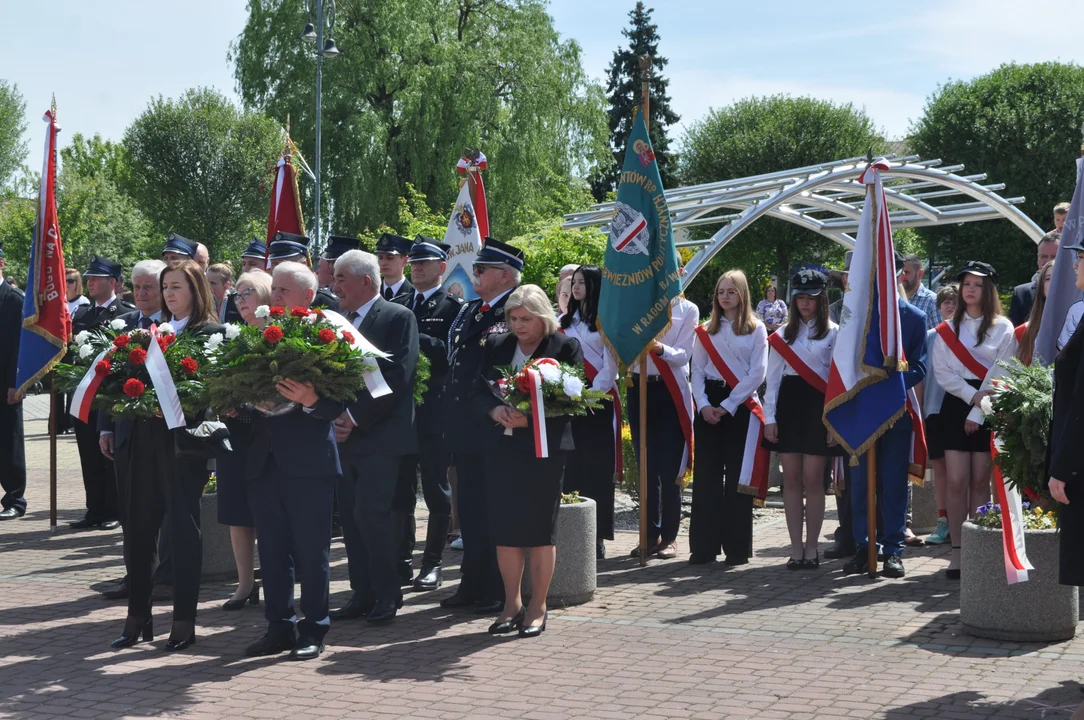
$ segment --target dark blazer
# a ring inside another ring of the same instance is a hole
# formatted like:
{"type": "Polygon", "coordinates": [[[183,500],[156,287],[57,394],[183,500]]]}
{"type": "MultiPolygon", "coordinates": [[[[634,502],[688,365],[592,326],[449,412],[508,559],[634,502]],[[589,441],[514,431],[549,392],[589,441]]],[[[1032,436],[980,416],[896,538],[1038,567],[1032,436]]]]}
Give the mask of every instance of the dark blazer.
{"type": "MultiPolygon", "coordinates": [[[[448,373],[447,342],[449,329],[465,303],[462,299],[449,294],[444,288],[438,288],[430,297],[413,311],[418,324],[420,350],[430,361],[430,380],[421,405],[416,408],[416,421],[420,434],[440,434],[444,417],[444,391],[448,373]]],[[[414,306],[412,297],[408,307],[414,306]]]]}
{"type": "Polygon", "coordinates": [[[311,308],[323,308],[337,312],[341,309],[338,298],[327,289],[320,288],[317,289],[313,300],[311,304],[311,308]]]}
{"type": "MultiPolygon", "coordinates": [[[[409,279],[404,278],[403,284],[399,288],[397,292],[390,301],[408,307],[412,306],[415,289],[409,279]]],[[[380,294],[383,299],[386,287],[382,279],[381,285],[380,294]]]]}
{"type": "MultiPolygon", "coordinates": [[[[511,365],[518,341],[513,333],[494,334],[487,339],[480,373],[476,378],[470,404],[473,415],[472,421],[475,431],[490,444],[498,442],[504,432],[504,428],[494,423],[487,413],[503,403],[494,392],[492,384],[502,377],[497,367],[511,365]]],[[[553,358],[560,362],[575,366],[582,366],[583,356],[579,341],[556,331],[541,342],[530,359],[553,358]]],[[[562,449],[562,441],[569,432],[571,416],[546,418],[547,440],[552,457],[562,449]]],[[[531,432],[529,415],[526,429],[516,428],[513,433],[531,432]]]]}
{"type": "Polygon", "coordinates": [[[237,306],[237,294],[231,290],[228,293],[224,301],[226,306],[223,318],[223,322],[230,324],[235,323],[244,323],[243,319],[237,306]]]}
{"type": "Polygon", "coordinates": [[[472,414],[467,406],[474,389],[475,380],[482,366],[485,340],[490,335],[506,332],[504,305],[511,291],[496,302],[485,312],[480,312],[483,301],[479,298],[463,304],[450,330],[448,339],[449,365],[446,387],[444,431],[445,447],[449,453],[481,453],[484,449],[482,438],[477,435],[475,423],[468,421],[472,414]]]}
{"type": "Polygon", "coordinates": [[[6,390],[16,386],[17,365],[22,323],[22,312],[24,297],[23,291],[15,288],[0,277],[0,392],[0,402],[7,403],[6,390]]]}
{"type": "Polygon", "coordinates": [[[1069,505],[1059,505],[1059,583],[1067,585],[1084,585],[1084,494],[1084,324],[1082,322],[1058,355],[1054,364],[1054,384],[1053,407],[1049,444],[1049,476],[1065,482],[1069,505]]]}
{"type": "Polygon", "coordinates": [[[414,428],[413,387],[419,350],[417,323],[413,313],[402,305],[389,302],[378,296],[358,328],[359,333],[381,351],[391,354],[390,358],[376,360],[382,374],[392,393],[375,399],[367,389],[362,390],[355,401],[346,407],[357,424],[346,443],[351,451],[376,455],[407,455],[417,452],[417,437],[414,428]]]}
{"type": "Polygon", "coordinates": [[[1029,318],[1037,289],[1037,283],[1033,281],[1031,282],[1019,285],[1014,288],[1009,308],[1008,317],[1015,327],[1027,322],[1029,318]]]}
{"type": "Polygon", "coordinates": [[[909,389],[922,382],[928,371],[928,362],[926,348],[926,340],[927,334],[925,313],[902,298],[898,300],[901,324],[901,337],[904,354],[908,363],[908,370],[904,372],[905,387],[909,389]]]}
{"type": "Polygon", "coordinates": [[[80,306],[72,319],[72,327],[73,335],[85,330],[91,330],[103,326],[117,318],[136,309],[135,306],[122,300],[117,296],[108,305],[100,308],[94,303],[87,305],[80,306]]]}

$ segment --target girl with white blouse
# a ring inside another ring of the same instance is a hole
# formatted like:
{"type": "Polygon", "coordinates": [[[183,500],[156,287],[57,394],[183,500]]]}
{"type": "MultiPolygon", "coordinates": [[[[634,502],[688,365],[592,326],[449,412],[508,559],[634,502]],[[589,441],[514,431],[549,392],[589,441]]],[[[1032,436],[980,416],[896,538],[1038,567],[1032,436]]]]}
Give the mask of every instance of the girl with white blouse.
{"type": "Polygon", "coordinates": [[[946,572],[949,579],[958,579],[960,575],[960,541],[962,525],[969,513],[988,502],[990,493],[990,431],[983,428],[984,414],[980,407],[982,399],[991,394],[991,382],[1005,372],[998,361],[1010,361],[1016,350],[1013,325],[1003,315],[996,287],[997,273],[989,264],[971,261],[958,274],[960,298],[952,318],[938,326],[932,360],[935,378],[945,393],[940,410],[947,483],[946,501],[950,536],[953,542],[950,564],[946,572]]]}
{"type": "Polygon", "coordinates": [[[765,421],[765,446],[780,453],[784,477],[784,507],[791,543],[791,555],[787,564],[788,570],[819,568],[818,540],[824,516],[825,502],[824,476],[827,458],[843,454],[838,444],[830,440],[822,418],[825,399],[824,391],[838,326],[829,319],[826,276],[819,271],[804,269],[791,278],[791,301],[787,323],[771,336],[767,370],[767,386],[764,405],[765,421]]]}
{"type": "Polygon", "coordinates": [[[721,550],[727,565],[744,565],[752,555],[753,499],[749,486],[740,487],[751,410],[744,403],[751,397],[756,398],[757,390],[765,379],[768,354],[767,330],[752,312],[748,282],[742,270],[732,270],[723,274],[716,283],[710,320],[697,333],[692,356],[692,390],[698,412],[694,424],[694,442],[696,447],[690,533],[690,565],[713,563],[721,550]],[[722,361],[737,382],[730,387],[714,358],[722,361]],[[705,335],[712,348],[705,347],[705,335]]]}

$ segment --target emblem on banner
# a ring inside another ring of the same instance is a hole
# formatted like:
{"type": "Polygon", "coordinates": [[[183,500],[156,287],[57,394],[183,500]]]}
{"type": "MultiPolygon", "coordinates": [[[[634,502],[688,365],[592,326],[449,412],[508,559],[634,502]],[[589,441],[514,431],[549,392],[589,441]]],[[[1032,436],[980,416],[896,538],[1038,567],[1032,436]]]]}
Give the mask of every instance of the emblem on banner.
{"type": "Polygon", "coordinates": [[[455,226],[459,232],[465,236],[469,236],[473,231],[475,224],[475,219],[473,207],[467,202],[462,205],[456,207],[454,212],[455,226]]]}
{"type": "Polygon", "coordinates": [[[626,254],[648,254],[650,235],[647,225],[647,221],[643,215],[625,203],[617,202],[610,230],[610,241],[616,251],[626,254]]]}

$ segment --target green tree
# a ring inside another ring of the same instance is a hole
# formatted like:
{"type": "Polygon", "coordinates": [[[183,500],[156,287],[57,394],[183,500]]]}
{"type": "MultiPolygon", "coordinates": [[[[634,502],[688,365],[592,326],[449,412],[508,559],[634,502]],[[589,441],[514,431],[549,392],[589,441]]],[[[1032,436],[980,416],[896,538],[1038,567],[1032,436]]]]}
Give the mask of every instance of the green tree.
{"type": "Polygon", "coordinates": [[[102,177],[119,187],[124,187],[131,179],[127,157],[122,144],[104,140],[98,133],[89,139],[80,133],[74,133],[70,143],[59,151],[61,166],[84,178],[102,177]]]}
{"type": "MultiPolygon", "coordinates": [[[[837,104],[815,98],[780,96],[746,98],[726,108],[715,110],[689,127],[683,139],[680,169],[682,180],[691,185],[773,172],[865,154],[871,145],[875,153],[885,151],[885,141],[865,112],[849,104],[837,104]]],[[[732,267],[745,270],[755,295],[767,286],[768,278],[775,273],[784,285],[792,268],[808,263],[841,265],[843,248],[828,238],[779,219],[764,217],[745,229],[713,258],[685,292],[702,307],[709,307],[713,284],[721,272],[732,267]]],[[[704,226],[695,229],[694,237],[707,237],[719,228],[704,226]]]]}
{"type": "Polygon", "coordinates": [[[23,136],[27,128],[25,121],[26,104],[16,85],[0,78],[0,187],[6,186],[24,162],[27,152],[27,144],[23,136]]]}
{"type": "MultiPolygon", "coordinates": [[[[913,151],[927,158],[943,158],[946,163],[964,163],[970,172],[986,172],[988,181],[1006,183],[1005,196],[1025,196],[1021,209],[1044,229],[1053,229],[1052,209],[1056,203],[1071,200],[1075,182],[1075,159],[1080,156],[1081,122],[1084,117],[1084,69],[1076,65],[1050,62],[1030,65],[1007,64],[979,78],[943,84],[928,100],[923,117],[912,126],[909,142],[913,151]]],[[[1035,245],[1014,225],[1004,219],[992,222],[971,223],[924,231],[930,239],[931,250],[936,260],[958,266],[972,259],[990,262],[999,270],[1001,285],[1006,288],[1029,280],[1036,271],[1035,245]]]]}
{"type": "Polygon", "coordinates": [[[650,85],[650,112],[649,133],[664,187],[674,187],[677,158],[671,154],[668,128],[681,119],[670,107],[670,98],[667,93],[669,81],[660,71],[668,64],[668,59],[658,54],[659,37],[656,25],[651,22],[652,8],[645,8],[644,2],[637,2],[635,7],[629,14],[630,26],[621,32],[628,40],[628,45],[617,49],[608,68],[607,96],[612,158],[601,161],[592,182],[592,190],[596,199],[602,202],[608,192],[615,190],[633,117],[633,109],[641,104],[643,75],[638,64],[641,56],[650,55],[653,64],[650,85]]]}
{"type": "MultiPolygon", "coordinates": [[[[581,65],[581,50],[574,41],[561,41],[542,0],[432,0],[424,3],[395,0],[341,0],[333,35],[343,55],[324,63],[322,173],[331,227],[336,233],[351,234],[397,222],[398,203],[407,182],[426,197],[431,208],[442,212],[453,204],[459,178],[453,167],[466,147],[481,147],[489,161],[486,177],[493,235],[508,238],[551,212],[552,198],[566,193],[576,177],[585,176],[599,157],[608,156],[602,89],[590,83],[581,65]]],[[[249,0],[249,20],[230,53],[243,102],[283,121],[290,116],[292,134],[310,162],[314,155],[314,61],[311,48],[296,39],[306,14],[303,0],[249,0]]]]}
{"type": "Polygon", "coordinates": [[[241,110],[216,90],[201,88],[187,91],[180,99],[152,99],[149,108],[128,127],[123,138],[123,150],[129,162],[126,189],[159,236],[172,231],[207,245],[213,258],[235,258],[250,239],[252,223],[268,213],[271,169],[282,151],[284,138],[278,123],[258,113],[241,110]]]}

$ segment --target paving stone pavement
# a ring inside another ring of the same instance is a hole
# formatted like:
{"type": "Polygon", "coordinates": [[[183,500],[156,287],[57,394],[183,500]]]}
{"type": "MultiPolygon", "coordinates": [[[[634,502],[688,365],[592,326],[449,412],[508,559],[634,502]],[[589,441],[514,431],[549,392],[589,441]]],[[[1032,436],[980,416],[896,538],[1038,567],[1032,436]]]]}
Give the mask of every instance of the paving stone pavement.
{"type": "MultiPolygon", "coordinates": [[[[460,554],[448,549],[450,583],[437,593],[409,594],[398,620],[388,627],[373,628],[358,620],[333,624],[324,657],[309,663],[244,658],[243,647],[263,634],[263,617],[257,608],[227,614],[218,608],[233,590],[229,584],[205,584],[201,594],[198,644],[189,652],[168,655],[161,649],[171,621],[169,605],[156,606],[157,641],[118,652],[108,647],[123,625],[125,604],[105,602],[93,588],[123,575],[120,532],[71,532],[66,523],[82,516],[83,497],[73,436],[59,439],[59,532],[50,534],[48,516],[48,444],[44,420],[27,420],[30,509],[25,519],[0,524],[0,717],[134,718],[139,717],[244,718],[623,718],[1045,718],[1068,717],[1083,698],[1077,681],[1084,676],[1084,639],[1052,644],[1003,643],[972,638],[959,631],[957,586],[943,578],[947,548],[908,550],[905,580],[843,577],[839,561],[823,562],[819,572],[787,572],[786,528],[779,519],[757,525],[757,557],[744,568],[690,567],[682,559],[640,567],[626,556],[637,540],[633,533],[619,533],[599,567],[599,588],[593,603],[551,612],[547,632],[537,639],[491,638],[485,631],[491,619],[444,611],[436,603],[455,588],[460,554]]],[[[332,547],[332,606],[349,597],[343,546],[337,540],[332,547]]],[[[27,417],[40,418],[40,402],[29,400],[27,417]]]]}

